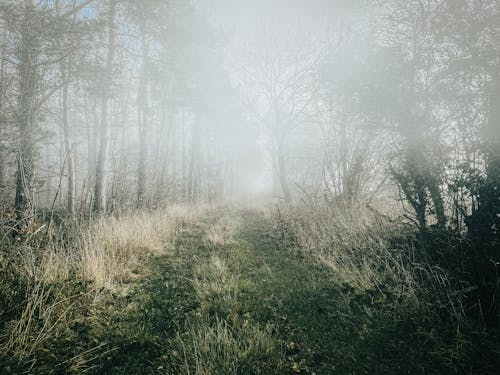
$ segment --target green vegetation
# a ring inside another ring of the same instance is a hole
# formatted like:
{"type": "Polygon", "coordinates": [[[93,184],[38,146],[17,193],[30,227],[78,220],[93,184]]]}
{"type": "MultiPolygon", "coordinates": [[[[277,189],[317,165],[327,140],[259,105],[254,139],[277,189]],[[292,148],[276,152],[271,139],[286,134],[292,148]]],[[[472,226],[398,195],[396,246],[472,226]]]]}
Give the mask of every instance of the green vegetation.
{"type": "Polygon", "coordinates": [[[327,223],[321,219],[321,212],[315,212],[317,220],[296,209],[264,212],[230,209],[176,209],[164,214],[133,215],[111,220],[81,232],[88,246],[63,251],[49,241],[28,245],[11,244],[0,258],[1,373],[176,374],[391,374],[494,373],[499,354],[494,351],[495,334],[486,332],[466,314],[455,283],[442,268],[428,266],[411,259],[405,249],[412,244],[409,230],[390,230],[390,225],[362,215],[364,222],[356,225],[346,212],[338,211],[342,218],[327,223]],[[102,252],[99,262],[86,256],[89,243],[102,252]],[[143,236],[141,242],[122,229],[127,226],[143,236]],[[103,278],[99,265],[107,267],[108,278],[103,278]],[[155,238],[160,221],[164,229],[155,238]],[[121,268],[109,269],[112,262],[121,268]]]}

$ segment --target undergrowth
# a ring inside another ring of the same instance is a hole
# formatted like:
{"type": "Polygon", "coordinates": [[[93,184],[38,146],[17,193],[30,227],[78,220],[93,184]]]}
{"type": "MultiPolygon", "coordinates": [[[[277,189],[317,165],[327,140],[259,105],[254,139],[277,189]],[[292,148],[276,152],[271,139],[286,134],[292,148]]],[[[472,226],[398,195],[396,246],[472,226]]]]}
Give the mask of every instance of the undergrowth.
{"type": "Polygon", "coordinates": [[[7,225],[3,229],[0,256],[0,373],[44,373],[57,372],[81,373],[101,366],[100,361],[115,349],[109,337],[90,336],[88,331],[104,318],[102,307],[116,295],[126,294],[136,278],[145,273],[147,260],[160,253],[168,252],[182,228],[192,222],[196,214],[195,210],[179,207],[173,207],[167,211],[124,215],[117,218],[102,218],[88,225],[72,226],[43,225],[33,237],[20,240],[9,237],[7,225]]]}
{"type": "Polygon", "coordinates": [[[470,311],[474,309],[470,273],[468,258],[468,245],[464,238],[445,232],[429,232],[423,241],[414,228],[394,217],[384,215],[370,207],[355,204],[347,205],[342,203],[330,205],[324,203],[280,207],[269,210],[264,226],[278,247],[294,251],[302,257],[313,259],[333,270],[337,279],[335,284],[339,287],[347,307],[345,313],[351,323],[357,321],[353,335],[347,342],[355,340],[356,344],[350,353],[352,360],[358,363],[352,370],[356,372],[363,368],[368,374],[376,368],[378,373],[487,373],[494,374],[500,362],[499,353],[494,342],[498,342],[498,330],[487,330],[481,320],[470,311]]]}
{"type": "Polygon", "coordinates": [[[175,207],[163,212],[135,213],[101,219],[86,225],[56,224],[21,242],[4,235],[0,255],[0,373],[177,374],[444,374],[494,374],[498,365],[498,333],[485,328],[470,311],[469,282],[459,260],[445,261],[451,252],[467,254],[461,239],[437,232],[425,245],[417,237],[412,228],[366,207],[329,205],[273,207],[265,212],[232,208],[215,209],[175,207]]]}

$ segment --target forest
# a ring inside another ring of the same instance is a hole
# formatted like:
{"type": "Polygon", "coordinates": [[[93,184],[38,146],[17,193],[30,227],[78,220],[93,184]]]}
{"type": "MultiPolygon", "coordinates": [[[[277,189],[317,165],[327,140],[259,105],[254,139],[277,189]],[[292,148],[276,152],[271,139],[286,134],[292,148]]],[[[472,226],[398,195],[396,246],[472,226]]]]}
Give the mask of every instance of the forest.
{"type": "Polygon", "coordinates": [[[500,0],[0,0],[0,374],[498,374],[500,361],[500,0]]]}

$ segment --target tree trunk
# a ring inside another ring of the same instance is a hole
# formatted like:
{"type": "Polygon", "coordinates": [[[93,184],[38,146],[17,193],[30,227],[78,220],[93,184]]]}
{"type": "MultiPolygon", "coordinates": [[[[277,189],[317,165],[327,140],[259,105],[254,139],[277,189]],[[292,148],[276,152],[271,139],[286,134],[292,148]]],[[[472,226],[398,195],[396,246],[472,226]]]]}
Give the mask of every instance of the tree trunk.
{"type": "Polygon", "coordinates": [[[439,185],[432,176],[429,176],[427,184],[428,190],[430,194],[434,208],[437,221],[438,228],[442,230],[446,228],[447,220],[444,207],[444,203],[442,195],[440,190],[439,185]]]}
{"type": "Polygon", "coordinates": [[[281,143],[279,143],[278,148],[277,162],[278,166],[278,172],[280,185],[283,195],[285,203],[290,203],[292,199],[290,189],[288,183],[288,176],[287,169],[284,152],[283,147],[281,143]]]}
{"type": "Polygon", "coordinates": [[[65,82],[68,79],[66,69],[62,64],[61,69],[61,74],[64,84],[62,91],[62,115],[65,156],[67,165],[67,210],[70,215],[74,215],[75,189],[75,168],[74,153],[71,141],[71,132],[69,120],[68,95],[69,87],[69,83],[65,82]]]}
{"type": "Polygon", "coordinates": [[[146,191],[146,183],[147,175],[146,171],[147,147],[148,112],[147,87],[147,58],[148,50],[145,38],[144,31],[141,31],[142,53],[142,74],[140,74],[139,81],[137,104],[139,141],[139,158],[137,175],[138,179],[137,192],[137,208],[144,208],[144,203],[146,191]]]}
{"type": "Polygon", "coordinates": [[[110,136],[109,103],[111,92],[113,64],[116,46],[115,47],[116,32],[115,28],[116,8],[116,0],[109,0],[108,39],[108,50],[105,74],[106,74],[104,91],[101,100],[101,119],[100,140],[98,156],[96,167],[96,173],[94,193],[93,212],[97,215],[104,213],[106,210],[106,170],[108,161],[110,145],[110,136]]]}
{"type": "Polygon", "coordinates": [[[110,145],[110,126],[108,116],[108,99],[103,97],[101,100],[101,118],[100,141],[97,161],[96,166],[95,184],[94,193],[93,209],[94,213],[98,215],[106,211],[106,170],[110,145]]]}
{"type": "Polygon", "coordinates": [[[424,238],[427,231],[427,219],[426,214],[428,203],[428,189],[427,185],[428,175],[425,165],[425,160],[421,150],[421,143],[413,142],[410,138],[403,156],[402,172],[391,171],[402,190],[406,199],[410,204],[414,211],[421,237],[424,238]]]}
{"type": "MultiPolygon", "coordinates": [[[[7,53],[6,49],[7,45],[6,40],[6,33],[3,27],[0,31],[2,34],[1,50],[2,52],[0,64],[0,113],[4,114],[4,106],[5,102],[4,100],[6,91],[7,91],[6,87],[5,76],[6,57],[7,53]]],[[[5,186],[6,163],[7,151],[7,147],[0,140],[0,192],[5,186]]],[[[6,128],[7,121],[5,115],[0,115],[0,138],[4,140],[4,132],[6,128]]]]}
{"type": "Polygon", "coordinates": [[[37,37],[32,29],[32,24],[35,18],[35,0],[25,0],[25,5],[18,70],[20,87],[19,92],[17,114],[17,121],[19,132],[19,144],[17,152],[16,190],[15,195],[15,208],[19,225],[16,231],[20,234],[26,234],[31,230],[34,214],[35,204],[33,199],[35,176],[36,144],[37,118],[37,89],[38,71],[36,63],[38,56],[38,45],[37,37]]]}
{"type": "Polygon", "coordinates": [[[188,190],[188,201],[192,203],[197,201],[199,199],[200,187],[200,177],[199,179],[200,166],[201,142],[201,132],[202,130],[201,121],[198,115],[197,118],[193,121],[191,129],[191,153],[189,169],[188,190]]]}
{"type": "Polygon", "coordinates": [[[0,193],[4,194],[2,192],[5,187],[5,183],[6,165],[6,151],[3,145],[1,143],[0,145],[0,193]]]}
{"type": "Polygon", "coordinates": [[[145,127],[146,126],[147,118],[146,111],[141,111],[139,115],[142,117],[142,125],[139,131],[139,145],[140,143],[139,158],[137,176],[138,180],[137,191],[137,208],[143,208],[146,194],[146,183],[147,175],[146,170],[147,148],[147,139],[145,127]]]}
{"type": "Polygon", "coordinates": [[[182,180],[180,193],[184,201],[189,201],[189,193],[190,187],[189,189],[188,172],[189,174],[188,168],[189,160],[187,138],[187,130],[185,110],[182,110],[182,115],[181,120],[182,124],[181,129],[182,129],[181,134],[181,156],[182,160],[181,161],[181,176],[182,180]]]}

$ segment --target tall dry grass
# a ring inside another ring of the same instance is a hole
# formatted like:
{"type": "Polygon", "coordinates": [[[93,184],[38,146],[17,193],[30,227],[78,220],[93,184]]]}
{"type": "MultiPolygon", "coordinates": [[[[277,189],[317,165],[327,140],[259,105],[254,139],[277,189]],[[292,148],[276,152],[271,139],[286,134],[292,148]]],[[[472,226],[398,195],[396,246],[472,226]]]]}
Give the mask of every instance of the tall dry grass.
{"type": "Polygon", "coordinates": [[[125,280],[130,277],[130,272],[137,266],[143,263],[144,258],[167,250],[174,242],[182,228],[193,221],[199,209],[180,206],[176,206],[167,210],[148,213],[134,213],[125,215],[118,218],[103,218],[92,224],[81,233],[78,248],[81,255],[79,269],[83,278],[103,287],[111,287],[115,284],[125,280]]]}
{"type": "Polygon", "coordinates": [[[241,217],[233,214],[229,212],[220,217],[213,223],[209,227],[206,234],[206,241],[211,245],[215,247],[220,246],[224,246],[229,244],[234,243],[234,237],[238,230],[241,226],[241,217]]]}
{"type": "Polygon", "coordinates": [[[385,283],[407,287],[405,291],[410,294],[415,285],[415,245],[410,239],[412,235],[412,228],[399,220],[397,216],[390,216],[365,205],[359,204],[348,204],[341,202],[334,204],[318,201],[304,205],[280,207],[276,209],[271,209],[267,214],[274,226],[276,232],[281,233],[281,239],[287,242],[287,246],[295,246],[309,256],[314,258],[333,269],[343,280],[359,290],[367,290],[379,287],[385,283]]]}
{"type": "MultiPolygon", "coordinates": [[[[82,307],[89,308],[99,303],[100,295],[107,290],[115,290],[123,282],[131,278],[149,257],[169,251],[181,230],[194,220],[202,208],[175,206],[165,210],[148,213],[132,213],[116,217],[107,217],[96,220],[89,225],[71,226],[77,233],[61,233],[52,231],[50,237],[28,239],[22,243],[9,241],[7,235],[1,245],[3,249],[0,253],[0,299],[5,305],[0,308],[0,360],[6,356],[16,357],[18,361],[32,361],[36,352],[43,349],[47,342],[62,335],[73,319],[78,319],[82,307]],[[62,237],[76,239],[72,242],[61,241],[62,237]]],[[[75,356],[67,366],[85,368],[81,356],[75,356]]],[[[38,236],[43,236],[44,232],[38,232],[38,236]]],[[[99,348],[99,353],[105,349],[99,348]]]]}
{"type": "Polygon", "coordinates": [[[316,201],[306,205],[290,206],[284,206],[269,210],[267,215],[274,225],[274,231],[281,234],[280,240],[285,242],[286,247],[294,246],[307,254],[334,269],[345,281],[362,290],[373,288],[381,282],[381,265],[386,267],[399,265],[398,255],[392,250],[390,242],[398,235],[409,230],[386,215],[378,215],[374,210],[361,205],[340,203],[336,204],[327,204],[321,201],[316,201]]]}
{"type": "Polygon", "coordinates": [[[283,243],[286,248],[295,247],[304,256],[315,259],[334,270],[347,299],[365,309],[365,303],[375,309],[373,319],[377,320],[381,331],[399,321],[407,321],[419,329],[418,335],[424,335],[437,348],[432,355],[438,357],[441,363],[450,363],[450,368],[468,356],[471,349],[470,332],[464,332],[470,325],[466,316],[464,302],[460,295],[461,285],[440,266],[427,261],[426,247],[421,245],[416,238],[414,228],[404,223],[400,217],[383,213],[365,205],[340,203],[330,204],[319,201],[305,205],[285,206],[270,209],[266,216],[272,224],[275,240],[283,243]]]}

